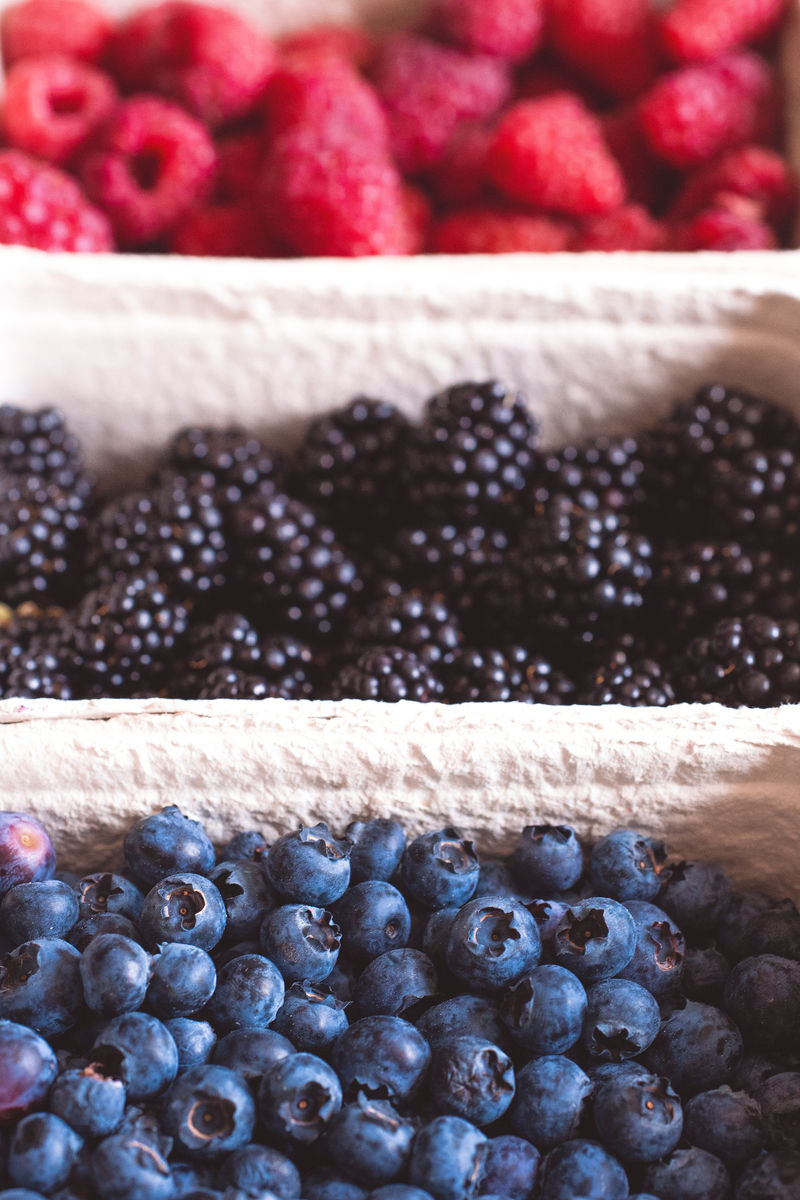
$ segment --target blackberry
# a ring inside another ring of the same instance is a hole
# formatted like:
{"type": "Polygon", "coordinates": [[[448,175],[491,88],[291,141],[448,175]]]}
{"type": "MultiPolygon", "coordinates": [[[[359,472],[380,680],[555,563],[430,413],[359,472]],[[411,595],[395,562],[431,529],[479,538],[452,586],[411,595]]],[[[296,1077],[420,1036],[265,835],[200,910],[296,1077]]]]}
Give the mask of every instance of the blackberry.
{"type": "Polygon", "coordinates": [[[518,676],[515,683],[513,670],[502,650],[489,648],[482,650],[467,647],[457,650],[450,662],[443,667],[444,699],[451,703],[506,701],[520,699],[521,688],[518,676]]]}
{"type": "Polygon", "coordinates": [[[723,531],[734,530],[740,534],[793,544],[800,532],[800,461],[796,452],[788,448],[778,448],[770,450],[752,450],[736,455],[717,456],[711,463],[709,476],[711,510],[715,527],[723,531]]]}
{"type": "Polygon", "coordinates": [[[211,672],[206,678],[197,693],[197,699],[260,699],[277,698],[291,700],[311,698],[312,692],[311,685],[303,676],[303,670],[293,670],[289,659],[287,657],[284,676],[279,679],[273,679],[260,675],[250,674],[232,667],[221,667],[211,672]]]}
{"type": "Polygon", "coordinates": [[[186,643],[186,655],[189,669],[202,678],[218,668],[232,668],[246,673],[256,672],[261,656],[260,635],[247,617],[239,613],[224,611],[216,616],[211,622],[195,625],[191,630],[186,643]]]}
{"type": "Polygon", "coordinates": [[[450,611],[443,597],[414,591],[396,596],[390,596],[366,609],[351,625],[350,634],[353,641],[363,646],[394,645],[413,652],[426,663],[433,666],[447,659],[458,647],[462,639],[459,623],[450,611]]]}
{"type": "Polygon", "coordinates": [[[521,556],[513,551],[496,565],[476,573],[469,590],[460,597],[459,614],[467,635],[475,644],[496,644],[510,637],[526,642],[534,635],[532,614],[528,605],[521,556]]]}
{"type": "Polygon", "coordinates": [[[800,442],[800,430],[793,416],[776,404],[742,390],[727,387],[719,383],[712,383],[699,389],[691,400],[677,404],[661,428],[662,435],[676,437],[692,460],[709,459],[718,456],[736,456],[754,450],[797,446],[800,442]]]}
{"type": "Polygon", "coordinates": [[[629,510],[642,502],[645,465],[636,440],[630,437],[600,437],[584,445],[568,445],[560,449],[542,454],[538,461],[533,480],[533,495],[535,502],[541,504],[553,496],[564,496],[585,510],[629,510]]]}
{"type": "Polygon", "coordinates": [[[1,405],[0,410],[0,471],[3,475],[20,476],[33,476],[68,492],[88,486],[79,440],[66,428],[64,415],[54,408],[26,411],[11,405],[1,405]]]}
{"type": "Polygon", "coordinates": [[[352,662],[341,668],[333,683],[333,699],[348,698],[389,702],[408,700],[419,702],[427,702],[439,699],[442,691],[441,683],[432,673],[428,665],[410,651],[393,646],[371,648],[363,652],[352,662]]]}
{"type": "Polygon", "coordinates": [[[2,697],[73,699],[78,693],[74,653],[65,645],[64,630],[64,610],[57,608],[43,610],[32,604],[23,604],[15,612],[2,605],[2,627],[0,631],[0,693],[2,697]]]}
{"type": "Polygon", "coordinates": [[[15,605],[30,600],[44,600],[50,603],[70,603],[83,579],[87,520],[86,509],[90,494],[90,488],[77,485],[68,490],[33,476],[9,478],[0,499],[0,595],[8,604],[15,605]]]}
{"type": "Polygon", "coordinates": [[[320,520],[314,511],[301,502],[282,494],[255,497],[235,514],[235,532],[240,584],[253,603],[263,608],[275,627],[300,630],[319,636],[329,636],[346,620],[351,604],[363,590],[363,582],[354,563],[337,540],[334,531],[320,520]]]}
{"type": "Polygon", "coordinates": [[[726,618],[716,623],[709,634],[693,639],[676,667],[675,686],[680,700],[703,703],[717,702],[730,706],[770,707],[800,701],[800,624],[794,620],[779,621],[761,614],[751,614],[744,617],[726,618]]]}
{"type": "Polygon", "coordinates": [[[490,526],[436,522],[402,527],[395,535],[392,547],[396,560],[395,572],[408,586],[441,593],[455,600],[461,600],[475,576],[486,569],[499,566],[509,549],[510,539],[508,531],[490,526]]]}
{"type": "Polygon", "coordinates": [[[310,698],[312,693],[311,674],[313,655],[311,647],[291,636],[275,635],[263,638],[244,615],[226,612],[219,615],[213,622],[199,626],[192,630],[187,641],[185,654],[189,675],[183,687],[192,696],[210,698],[210,692],[220,696],[247,694],[255,698],[274,695],[292,699],[310,698]]]}
{"type": "Polygon", "coordinates": [[[282,490],[288,469],[282,456],[264,446],[262,442],[240,426],[233,425],[226,428],[200,427],[185,427],[176,434],[168,448],[168,464],[174,473],[198,480],[213,493],[216,503],[226,512],[256,491],[266,494],[282,490]]]}
{"type": "Polygon", "coordinates": [[[446,520],[493,519],[497,524],[513,518],[519,500],[530,484],[535,469],[539,426],[529,409],[526,397],[494,380],[483,384],[465,383],[439,393],[428,402],[422,424],[415,430],[408,454],[409,498],[419,511],[430,518],[435,515],[446,520]]]}
{"type": "Polygon", "coordinates": [[[515,698],[531,703],[542,703],[552,705],[567,705],[575,702],[575,684],[571,678],[553,665],[550,660],[538,654],[532,653],[524,646],[510,646],[504,650],[512,670],[512,680],[520,679],[519,693],[515,698]]]}
{"type": "Polygon", "coordinates": [[[662,707],[675,703],[675,694],[669,674],[659,662],[637,649],[626,646],[616,648],[598,664],[578,691],[577,702],[582,704],[597,705],[617,704],[632,707],[652,706],[662,707]]]}

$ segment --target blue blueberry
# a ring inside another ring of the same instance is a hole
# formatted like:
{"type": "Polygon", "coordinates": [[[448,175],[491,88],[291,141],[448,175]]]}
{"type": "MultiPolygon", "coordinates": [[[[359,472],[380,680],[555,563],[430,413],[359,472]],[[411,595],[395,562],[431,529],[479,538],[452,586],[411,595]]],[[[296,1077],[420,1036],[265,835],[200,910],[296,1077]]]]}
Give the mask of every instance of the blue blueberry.
{"type": "Polygon", "coordinates": [[[512,1131],[519,1136],[528,1139],[543,1152],[561,1143],[578,1136],[592,1090],[592,1084],[588,1076],[577,1064],[562,1056],[544,1056],[534,1059],[516,1072],[516,1095],[510,1111],[510,1123],[512,1131]]]}
{"type": "Polygon", "coordinates": [[[515,1087],[514,1069],[510,1059],[499,1047],[478,1037],[461,1037],[443,1043],[433,1052],[428,1085],[431,1100],[437,1113],[459,1116],[480,1127],[498,1120],[508,1109],[514,1097],[515,1087]]]}
{"type": "Polygon", "coordinates": [[[374,1190],[369,1193],[369,1200],[433,1200],[429,1192],[404,1184],[391,1184],[374,1190]]]}
{"type": "Polygon", "coordinates": [[[197,1190],[204,1190],[213,1189],[215,1182],[215,1174],[213,1164],[194,1161],[190,1163],[173,1162],[171,1165],[176,1194],[183,1200],[197,1190]]]}
{"type": "Polygon", "coordinates": [[[124,876],[108,872],[85,875],[78,881],[78,888],[81,918],[100,913],[114,913],[125,917],[134,923],[138,921],[144,899],[142,892],[129,880],[124,876]]]}
{"type": "Polygon", "coordinates": [[[661,909],[647,901],[629,900],[624,903],[634,920],[636,939],[633,955],[629,963],[618,973],[620,977],[631,980],[643,986],[659,999],[673,994],[681,983],[685,967],[686,947],[683,935],[671,918],[661,909]]]}
{"type": "Polygon", "coordinates": [[[720,1009],[686,1000],[681,1007],[676,1008],[663,1024],[657,1037],[646,1053],[644,1061],[652,1073],[667,1076],[679,1094],[690,1096],[728,1082],[732,1077],[742,1057],[743,1047],[741,1033],[731,1018],[720,1009]]]}
{"type": "Polygon", "coordinates": [[[586,985],[610,979],[626,967],[632,958],[636,942],[636,929],[634,920],[627,908],[615,900],[603,897],[590,897],[569,907],[561,919],[556,930],[554,955],[557,963],[572,971],[586,985]]]}
{"type": "Polygon", "coordinates": [[[326,1062],[314,1055],[300,1052],[278,1061],[262,1078],[258,1093],[258,1108],[262,1124],[270,1136],[291,1144],[308,1145],[316,1141],[326,1132],[342,1104],[342,1088],[335,1072],[326,1062]]]}
{"type": "Polygon", "coordinates": [[[446,950],[447,964],[454,976],[470,989],[482,992],[498,991],[537,965],[541,951],[541,943],[537,924],[523,904],[508,897],[484,896],[468,902],[459,911],[451,925],[446,950]]]}
{"type": "Polygon", "coordinates": [[[137,927],[130,919],[120,914],[108,913],[96,913],[80,919],[74,926],[66,939],[82,953],[94,938],[102,934],[115,934],[126,937],[133,941],[141,941],[137,927]]]}
{"type": "Polygon", "coordinates": [[[732,969],[724,990],[724,1007],[746,1034],[749,1046],[757,1050],[775,1050],[785,1052],[787,1047],[796,1051],[800,1048],[800,1025],[797,1019],[797,999],[800,994],[800,964],[772,955],[760,955],[743,960],[732,969]]]}
{"type": "Polygon", "coordinates": [[[461,994],[452,997],[430,1008],[417,1019],[415,1026],[433,1048],[443,1041],[462,1036],[478,1036],[507,1050],[508,1033],[501,1019],[498,1003],[496,998],[461,994]]]}
{"type": "Polygon", "coordinates": [[[217,972],[213,961],[207,952],[199,947],[176,942],[170,942],[159,945],[152,959],[152,974],[146,997],[146,1003],[149,1010],[161,1020],[190,1016],[198,1011],[211,999],[216,986],[217,972]]]}
{"type": "Polygon", "coordinates": [[[362,1016],[381,1014],[401,1016],[413,1009],[422,1001],[436,995],[438,986],[438,978],[435,966],[425,954],[416,950],[405,948],[387,952],[372,960],[361,973],[356,984],[354,998],[362,1016]]]}
{"type": "Polygon", "coordinates": [[[388,1099],[396,1103],[404,1103],[416,1093],[424,1082],[430,1063],[430,1048],[422,1034],[408,1022],[393,1016],[378,1015],[364,1018],[353,1023],[340,1036],[331,1048],[330,1059],[346,1094],[356,1094],[360,1089],[369,1095],[388,1099]]]}
{"type": "Polygon", "coordinates": [[[165,1026],[174,1039],[178,1053],[178,1073],[209,1062],[217,1042],[217,1037],[212,1027],[207,1021],[179,1017],[165,1021],[165,1026]]]}
{"type": "Polygon", "coordinates": [[[743,941],[744,957],[757,954],[770,954],[800,962],[800,914],[792,901],[787,899],[770,906],[763,911],[754,915],[745,934],[743,941]]]}
{"type": "Polygon", "coordinates": [[[260,943],[262,951],[278,968],[287,982],[302,981],[318,983],[326,979],[335,966],[341,945],[341,932],[330,914],[322,909],[302,904],[290,904],[275,909],[265,917],[260,930],[260,943]]]}
{"type": "Polygon", "coordinates": [[[150,1130],[145,1137],[139,1129],[131,1128],[110,1136],[99,1143],[91,1154],[90,1165],[96,1190],[102,1200],[174,1200],[175,1186],[168,1161],[170,1140],[150,1130]]]}
{"type": "Polygon", "coordinates": [[[508,989],[501,1004],[500,1013],[515,1042],[538,1055],[560,1055],[572,1048],[580,1038],[587,1006],[586,992],[580,980],[570,971],[557,965],[545,964],[531,970],[508,989]]]}
{"type": "Polygon", "coordinates": [[[229,1067],[243,1075],[249,1083],[256,1084],[274,1065],[295,1052],[295,1048],[289,1040],[276,1031],[267,1029],[253,1030],[233,1030],[219,1040],[212,1054],[212,1061],[216,1064],[229,1067]]]}
{"type": "Polygon", "coordinates": [[[201,823],[188,818],[176,806],[172,805],[135,823],[129,829],[124,840],[124,854],[127,871],[147,891],[162,880],[172,875],[184,873],[206,875],[213,868],[215,861],[214,849],[201,823]]]}
{"type": "Polygon", "coordinates": [[[800,1154],[790,1151],[779,1151],[762,1154],[748,1163],[739,1179],[736,1190],[736,1200],[796,1200],[800,1193],[800,1154]]]}
{"type": "Polygon", "coordinates": [[[216,1031],[221,1034],[244,1028],[264,1028],[270,1025],[283,1004],[285,992],[283,977],[277,967],[262,955],[242,955],[219,970],[216,989],[207,1007],[207,1014],[216,1031]]]}
{"type": "Polygon", "coordinates": [[[46,1200],[42,1193],[32,1191],[26,1188],[14,1188],[0,1190],[0,1200],[46,1200]]]}
{"type": "Polygon", "coordinates": [[[456,1116],[438,1116],[420,1130],[413,1143],[408,1180],[412,1185],[430,1193],[434,1200],[470,1200],[479,1194],[488,1148],[488,1140],[482,1132],[468,1122],[456,1116]]]}
{"type": "Polygon", "coordinates": [[[452,924],[460,910],[459,906],[446,906],[430,913],[425,921],[422,938],[422,948],[424,953],[440,966],[444,966],[446,961],[446,952],[452,924]]]}
{"type": "Polygon", "coordinates": [[[524,895],[536,897],[570,889],[579,881],[583,870],[583,853],[574,830],[568,826],[537,825],[525,827],[511,858],[511,867],[524,895]]]}
{"type": "Polygon", "coordinates": [[[650,900],[656,896],[661,885],[661,873],[666,861],[666,851],[663,843],[644,836],[634,830],[623,829],[615,831],[600,839],[592,849],[590,860],[590,874],[594,891],[600,895],[606,895],[620,901],[633,900],[650,900]]]}
{"type": "Polygon", "coordinates": [[[103,934],[94,938],[84,951],[80,959],[80,973],[85,1001],[90,1010],[102,1016],[111,1017],[136,1010],[144,1000],[150,977],[150,957],[139,944],[118,934],[103,934]]]}
{"type": "Polygon", "coordinates": [[[210,950],[220,941],[225,931],[226,915],[224,903],[216,886],[203,876],[187,872],[180,875],[167,876],[159,881],[146,896],[140,917],[139,926],[145,943],[153,948],[164,942],[179,942],[210,950]]]}
{"type": "Polygon", "coordinates": [[[261,831],[244,831],[235,835],[225,846],[219,860],[225,862],[234,861],[250,861],[263,864],[268,853],[268,844],[261,831]]]}
{"type": "Polygon", "coordinates": [[[366,1200],[367,1191],[340,1172],[336,1171],[329,1167],[323,1167],[314,1170],[304,1175],[302,1182],[302,1193],[306,1200],[366,1200]]]}
{"type": "Polygon", "coordinates": [[[681,980],[681,993],[690,999],[719,1006],[723,1004],[725,986],[731,971],[731,965],[727,959],[714,944],[704,946],[696,945],[687,948],[681,980]]]}
{"type": "Polygon", "coordinates": [[[743,1091],[734,1091],[727,1085],[695,1095],[685,1107],[684,1132],[687,1142],[715,1155],[730,1166],[740,1166],[759,1152],[765,1144],[764,1123],[759,1102],[743,1091]]]}
{"type": "Polygon", "coordinates": [[[723,1162],[713,1155],[696,1147],[675,1150],[668,1158],[645,1167],[642,1185],[661,1200],[729,1200],[731,1193],[731,1178],[723,1162]]]}
{"type": "Polygon", "coordinates": [[[352,882],[357,883],[369,880],[391,880],[399,865],[406,845],[406,834],[399,822],[390,819],[377,818],[366,822],[354,822],[347,828],[347,836],[353,843],[350,859],[352,882]]]}
{"type": "Polygon", "coordinates": [[[407,845],[402,857],[400,869],[405,894],[418,903],[430,909],[463,904],[472,897],[477,886],[480,867],[472,842],[465,840],[457,829],[448,827],[440,831],[424,834],[407,845]]]}
{"type": "Polygon", "coordinates": [[[100,1138],[113,1133],[122,1122],[126,1101],[126,1089],[121,1080],[108,1073],[101,1062],[91,1062],[84,1067],[68,1069],[58,1076],[51,1089],[49,1100],[50,1109],[80,1135],[87,1138],[100,1138]]]}
{"type": "Polygon", "coordinates": [[[666,1079],[651,1075],[642,1069],[635,1078],[609,1080],[600,1085],[595,1093],[594,1114],[597,1133],[603,1145],[622,1161],[628,1163],[649,1163],[668,1155],[679,1143],[683,1126],[683,1113],[680,1101],[666,1079]]]}
{"type": "Polygon", "coordinates": [[[709,934],[714,932],[721,921],[732,896],[731,884],[721,869],[711,863],[682,861],[664,869],[665,882],[660,893],[658,903],[675,921],[685,935],[709,934]]]}
{"type": "Polygon", "coordinates": [[[191,1158],[212,1159],[250,1143],[255,1123],[255,1105],[246,1081],[236,1072],[218,1065],[203,1065],[189,1069],[176,1079],[164,1098],[161,1111],[163,1127],[181,1153],[191,1158]]]}
{"type": "Polygon", "coordinates": [[[323,1053],[348,1026],[347,1005],[338,999],[326,984],[306,984],[295,982],[286,991],[284,1003],[272,1024],[273,1028],[290,1040],[297,1049],[314,1053],[323,1053]]]}
{"type": "Polygon", "coordinates": [[[294,1200],[301,1195],[301,1184],[299,1171],[293,1162],[279,1151],[257,1144],[251,1144],[235,1151],[226,1158],[218,1170],[220,1186],[234,1187],[257,1195],[263,1191],[269,1192],[283,1200],[294,1200]]]}
{"type": "Polygon", "coordinates": [[[767,1079],[757,1092],[755,1098],[760,1105],[767,1137],[767,1144],[770,1150],[788,1150],[800,1152],[800,1073],[793,1071],[784,1071],[767,1079]]]}
{"type": "Polygon", "coordinates": [[[548,962],[553,960],[555,945],[555,934],[559,923],[569,905],[563,901],[540,899],[526,901],[525,906],[536,922],[539,931],[542,948],[541,961],[548,962]]]}
{"type": "Polygon", "coordinates": [[[754,1053],[745,1055],[738,1067],[731,1081],[731,1087],[736,1090],[741,1090],[753,1095],[764,1082],[773,1075],[783,1072],[785,1065],[785,1056],[776,1054],[771,1055],[754,1053]]]}
{"type": "Polygon", "coordinates": [[[401,893],[389,883],[381,880],[367,880],[349,888],[333,908],[333,915],[341,930],[348,955],[358,961],[370,960],[390,950],[403,948],[407,944],[411,926],[409,909],[401,893]]]}
{"type": "Polygon", "coordinates": [[[101,1060],[116,1067],[115,1074],[125,1083],[130,1100],[147,1099],[164,1091],[176,1077],[178,1066],[178,1051],[172,1036],[163,1024],[156,1018],[140,1012],[134,1012],[117,1017],[107,1024],[96,1040],[93,1053],[101,1056],[101,1060]]]}
{"type": "Polygon", "coordinates": [[[40,938],[54,938],[65,939],[79,918],[80,905],[77,893],[65,883],[55,879],[19,884],[5,893],[0,904],[0,922],[14,947],[40,938]]]}
{"type": "Polygon", "coordinates": [[[328,1153],[335,1166],[353,1176],[358,1182],[373,1187],[393,1182],[403,1173],[409,1158],[414,1134],[414,1125],[410,1121],[401,1117],[388,1101],[370,1099],[361,1094],[351,1103],[344,1106],[332,1121],[327,1141],[328,1153]]]}
{"type": "Polygon", "coordinates": [[[262,863],[247,861],[222,861],[210,873],[210,878],[219,891],[225,905],[227,920],[225,933],[228,940],[235,942],[257,937],[265,913],[276,906],[275,893],[267,878],[262,863]]]}
{"type": "Polygon", "coordinates": [[[483,1194],[504,1196],[509,1200],[527,1200],[534,1192],[538,1176],[541,1158],[538,1150],[528,1140],[511,1135],[502,1135],[489,1140],[484,1167],[482,1190],[483,1194]]]}
{"type": "Polygon", "coordinates": [[[576,1138],[554,1148],[547,1156],[543,1165],[540,1200],[628,1200],[629,1188],[626,1172],[617,1159],[596,1143],[576,1138]]]}
{"type": "Polygon", "coordinates": [[[45,1037],[51,1037],[69,1030],[77,1021],[83,1000],[79,952],[70,944],[62,940],[41,938],[21,945],[5,958],[0,966],[0,1018],[27,1025],[45,1037]]]}
{"type": "Polygon", "coordinates": [[[350,880],[350,854],[353,846],[348,838],[336,839],[326,824],[319,823],[311,827],[301,826],[300,830],[283,836],[270,849],[266,867],[268,877],[273,886],[286,901],[324,907],[339,899],[348,888],[350,880]]]}
{"type": "Polygon", "coordinates": [[[43,1100],[57,1074],[57,1061],[54,1052],[44,1039],[27,1027],[13,1022],[0,1020],[0,1121],[5,1121],[24,1114],[43,1100]]]}
{"type": "Polygon", "coordinates": [[[50,1113],[33,1113],[20,1120],[12,1134],[9,1148],[7,1169],[10,1179],[18,1186],[47,1194],[66,1184],[83,1143],[83,1139],[61,1118],[50,1113]]]}
{"type": "Polygon", "coordinates": [[[773,900],[761,893],[750,893],[732,892],[715,932],[717,943],[724,954],[732,962],[736,962],[751,955],[752,951],[747,949],[750,928],[757,915],[773,906],[773,900]]]}
{"type": "Polygon", "coordinates": [[[0,812],[0,899],[12,888],[23,883],[44,881],[52,878],[56,865],[56,857],[51,841],[44,827],[32,817],[15,812],[0,812]]]}
{"type": "Polygon", "coordinates": [[[482,859],[480,865],[479,878],[474,896],[492,895],[519,896],[519,889],[510,867],[506,859],[482,859]]]}
{"type": "Polygon", "coordinates": [[[659,1032],[661,1019],[658,1003],[649,992],[638,984],[626,979],[611,979],[592,986],[587,993],[587,1006],[582,1035],[582,1046],[591,1057],[607,1061],[620,1061],[638,1056],[651,1045],[659,1032]]]}

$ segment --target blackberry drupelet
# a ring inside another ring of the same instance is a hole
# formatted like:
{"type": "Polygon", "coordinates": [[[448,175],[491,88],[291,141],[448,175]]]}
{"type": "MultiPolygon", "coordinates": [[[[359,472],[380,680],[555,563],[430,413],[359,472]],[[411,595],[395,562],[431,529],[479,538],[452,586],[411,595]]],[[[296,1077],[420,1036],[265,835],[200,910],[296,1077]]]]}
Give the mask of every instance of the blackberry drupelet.
{"type": "Polygon", "coordinates": [[[26,411],[11,405],[1,405],[0,410],[0,471],[3,475],[32,476],[67,491],[81,490],[87,483],[79,440],[67,429],[63,414],[51,407],[33,411],[26,411]]]}
{"type": "Polygon", "coordinates": [[[242,427],[234,425],[226,428],[200,427],[185,427],[176,434],[168,448],[168,462],[175,471],[189,478],[199,478],[213,493],[216,504],[226,512],[256,491],[266,495],[282,489],[286,478],[286,463],[280,454],[264,446],[262,442],[242,427]]]}
{"type": "Polygon", "coordinates": [[[555,496],[564,496],[585,510],[629,510],[642,502],[645,465],[636,440],[631,437],[600,437],[584,445],[570,445],[542,454],[539,458],[533,480],[533,495],[535,502],[541,504],[555,496]]]}
{"type": "Polygon", "coordinates": [[[345,699],[380,700],[386,702],[408,700],[423,702],[438,700],[441,696],[442,686],[427,664],[413,653],[396,646],[385,646],[367,649],[351,662],[341,668],[333,683],[332,694],[334,699],[345,699]]]}
{"type": "Polygon", "coordinates": [[[0,595],[5,602],[13,605],[36,600],[52,603],[69,603],[76,598],[83,581],[87,522],[86,511],[91,498],[91,485],[85,476],[78,477],[70,489],[27,475],[7,479],[0,500],[0,595]]]}
{"type": "Polygon", "coordinates": [[[360,646],[394,645],[413,652],[425,662],[432,666],[447,660],[457,649],[463,637],[457,618],[451,612],[443,597],[415,591],[388,597],[368,607],[351,625],[350,634],[353,641],[360,646]]]}
{"type": "Polygon", "coordinates": [[[694,638],[676,664],[674,682],[679,699],[702,703],[717,702],[731,706],[769,707],[800,701],[800,624],[793,620],[779,621],[765,615],[751,614],[742,618],[726,618],[716,623],[709,634],[694,638]]]}
{"type": "Polygon", "coordinates": [[[578,691],[576,701],[581,704],[598,705],[616,704],[633,707],[653,706],[662,707],[675,703],[675,694],[669,672],[657,661],[645,653],[643,649],[624,643],[611,651],[591,672],[578,691]]]}
{"type": "Polygon", "coordinates": [[[258,656],[249,669],[235,665],[235,654],[228,666],[219,666],[196,673],[196,696],[202,699],[227,698],[279,698],[297,700],[311,698],[314,692],[313,679],[314,657],[311,647],[289,635],[274,635],[263,640],[258,647],[258,656]]]}

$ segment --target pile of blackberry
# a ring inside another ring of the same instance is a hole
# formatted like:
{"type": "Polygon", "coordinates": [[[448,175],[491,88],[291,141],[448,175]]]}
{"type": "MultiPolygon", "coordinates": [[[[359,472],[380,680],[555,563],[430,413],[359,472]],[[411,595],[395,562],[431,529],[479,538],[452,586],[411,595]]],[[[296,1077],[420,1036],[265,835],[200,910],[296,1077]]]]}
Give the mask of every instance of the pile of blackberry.
{"type": "Polygon", "coordinates": [[[57,412],[0,408],[0,695],[30,697],[310,698],[656,706],[685,702],[770,706],[800,701],[800,424],[772,402],[720,384],[705,386],[637,436],[604,434],[582,444],[542,447],[538,421],[523,393],[496,381],[459,384],[431,397],[416,424],[387,402],[362,398],[311,423],[294,459],[285,458],[243,427],[182,429],[171,441],[144,489],[99,499],[76,442],[57,412]]]}

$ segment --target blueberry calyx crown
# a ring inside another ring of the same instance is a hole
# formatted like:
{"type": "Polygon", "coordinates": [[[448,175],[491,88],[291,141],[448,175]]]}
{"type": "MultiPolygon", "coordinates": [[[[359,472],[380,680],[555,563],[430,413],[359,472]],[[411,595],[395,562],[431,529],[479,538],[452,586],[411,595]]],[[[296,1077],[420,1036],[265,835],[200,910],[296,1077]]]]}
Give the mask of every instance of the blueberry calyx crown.
{"type": "Polygon", "coordinates": [[[593,941],[604,940],[608,935],[608,927],[602,909],[590,909],[589,911],[578,916],[572,915],[568,918],[565,929],[559,931],[557,935],[571,950],[580,954],[585,954],[587,946],[593,941]]]}
{"type": "Polygon", "coordinates": [[[478,864],[478,859],[472,842],[464,839],[460,831],[454,827],[448,827],[442,830],[441,837],[434,845],[434,856],[444,867],[449,872],[456,875],[467,874],[473,871],[478,864]]]}
{"type": "Polygon", "coordinates": [[[327,824],[321,822],[311,827],[301,826],[297,836],[300,843],[312,845],[322,856],[331,861],[349,858],[353,848],[354,842],[348,837],[338,839],[333,836],[327,824]]]}

